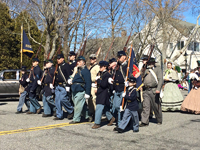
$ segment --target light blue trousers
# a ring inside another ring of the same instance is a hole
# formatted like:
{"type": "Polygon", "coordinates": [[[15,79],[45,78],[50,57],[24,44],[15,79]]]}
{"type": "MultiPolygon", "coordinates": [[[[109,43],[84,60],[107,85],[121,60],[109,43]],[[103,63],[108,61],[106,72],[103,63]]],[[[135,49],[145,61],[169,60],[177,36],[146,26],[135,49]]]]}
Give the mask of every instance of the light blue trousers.
{"type": "Polygon", "coordinates": [[[128,109],[125,109],[123,116],[123,119],[121,121],[119,126],[117,126],[123,130],[125,129],[132,117],[133,125],[133,130],[135,131],[139,130],[139,121],[138,112],[136,111],[132,111],[128,109]]]}
{"type": "Polygon", "coordinates": [[[58,118],[63,118],[63,113],[62,106],[64,107],[66,111],[70,114],[72,113],[74,109],[69,100],[69,97],[67,96],[67,92],[64,87],[62,87],[58,85],[55,90],[55,100],[56,110],[56,114],[58,118]]]}
{"type": "Polygon", "coordinates": [[[100,124],[101,122],[102,114],[104,111],[108,120],[111,120],[112,116],[113,117],[109,110],[109,106],[104,105],[100,104],[98,104],[96,105],[95,118],[95,124],[100,124]]]}
{"type": "Polygon", "coordinates": [[[55,103],[52,97],[53,96],[48,96],[46,97],[44,92],[43,97],[42,101],[43,99],[43,104],[44,114],[48,115],[52,115],[51,114],[52,111],[56,111],[56,108],[55,103]]]}
{"type": "Polygon", "coordinates": [[[86,104],[85,101],[84,94],[85,96],[85,91],[81,92],[75,93],[73,91],[72,95],[72,99],[74,103],[74,114],[73,121],[78,122],[80,122],[81,118],[81,114],[86,118],[84,119],[88,119],[89,117],[89,112],[86,104]]]}
{"type": "Polygon", "coordinates": [[[26,99],[27,91],[25,91],[20,94],[19,103],[17,107],[17,111],[22,111],[22,108],[25,102],[25,104],[28,110],[30,109],[30,102],[26,99]]]}

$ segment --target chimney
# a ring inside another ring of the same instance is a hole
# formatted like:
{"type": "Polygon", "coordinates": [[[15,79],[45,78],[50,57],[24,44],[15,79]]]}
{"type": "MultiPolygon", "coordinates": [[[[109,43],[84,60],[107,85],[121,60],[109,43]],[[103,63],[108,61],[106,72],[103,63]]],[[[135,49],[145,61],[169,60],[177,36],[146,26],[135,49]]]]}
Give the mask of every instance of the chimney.
{"type": "Polygon", "coordinates": [[[121,37],[126,37],[127,35],[127,34],[126,30],[122,30],[121,33],[121,37]]]}

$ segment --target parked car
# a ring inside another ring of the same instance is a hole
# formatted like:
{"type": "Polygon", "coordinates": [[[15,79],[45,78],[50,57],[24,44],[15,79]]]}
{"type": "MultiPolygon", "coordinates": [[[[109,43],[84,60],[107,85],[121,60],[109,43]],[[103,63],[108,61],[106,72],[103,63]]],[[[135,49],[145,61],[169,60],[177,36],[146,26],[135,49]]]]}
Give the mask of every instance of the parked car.
{"type": "Polygon", "coordinates": [[[10,70],[4,70],[0,72],[0,97],[15,97],[19,96],[19,86],[20,70],[18,69],[12,69],[10,70]]]}
{"type": "MultiPolygon", "coordinates": [[[[20,70],[18,69],[12,69],[8,70],[4,70],[0,71],[0,98],[11,97],[19,97],[19,88],[20,82],[19,84],[20,74],[20,70]]],[[[41,100],[42,96],[41,92],[38,99],[41,100]]],[[[29,73],[29,70],[28,71],[29,73]]]]}

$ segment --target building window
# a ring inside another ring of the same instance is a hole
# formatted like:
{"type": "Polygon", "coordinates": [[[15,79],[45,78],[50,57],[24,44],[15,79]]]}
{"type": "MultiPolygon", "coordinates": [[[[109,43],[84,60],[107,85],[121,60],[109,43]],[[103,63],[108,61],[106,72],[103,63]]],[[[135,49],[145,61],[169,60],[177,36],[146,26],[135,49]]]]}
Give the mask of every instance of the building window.
{"type": "Polygon", "coordinates": [[[188,50],[193,50],[194,49],[194,45],[193,42],[190,42],[188,46],[188,50]]]}
{"type": "Polygon", "coordinates": [[[169,49],[172,53],[173,49],[173,43],[170,43],[169,45],[169,49]]]}
{"type": "Polygon", "coordinates": [[[200,52],[199,51],[199,43],[198,42],[194,42],[194,51],[200,52]]]}
{"type": "Polygon", "coordinates": [[[177,46],[179,51],[180,50],[184,47],[184,41],[178,41],[177,46]]]}

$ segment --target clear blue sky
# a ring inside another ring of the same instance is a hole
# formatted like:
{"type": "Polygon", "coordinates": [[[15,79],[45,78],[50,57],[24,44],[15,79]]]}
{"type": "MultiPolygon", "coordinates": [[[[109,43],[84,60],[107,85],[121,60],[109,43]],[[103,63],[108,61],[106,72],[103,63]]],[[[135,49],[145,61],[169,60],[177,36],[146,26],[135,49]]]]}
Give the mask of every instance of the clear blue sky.
{"type": "Polygon", "coordinates": [[[192,23],[196,24],[196,19],[198,15],[197,14],[193,15],[191,11],[192,10],[189,10],[183,14],[183,15],[186,17],[182,20],[190,23],[192,23]]]}

